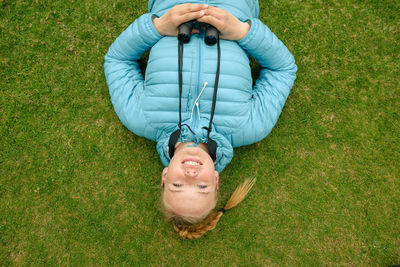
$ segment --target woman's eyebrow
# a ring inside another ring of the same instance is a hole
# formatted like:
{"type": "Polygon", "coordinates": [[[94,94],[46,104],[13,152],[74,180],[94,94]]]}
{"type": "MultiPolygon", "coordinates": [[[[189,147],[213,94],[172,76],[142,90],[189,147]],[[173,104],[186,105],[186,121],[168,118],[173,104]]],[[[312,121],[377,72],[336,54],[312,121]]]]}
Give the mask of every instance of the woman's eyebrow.
{"type": "Polygon", "coordinates": [[[182,192],[184,190],[173,190],[169,188],[168,189],[169,191],[174,192],[182,192]]]}
{"type": "MultiPolygon", "coordinates": [[[[205,195],[207,195],[211,192],[197,191],[197,192],[197,193],[205,195]]],[[[183,190],[173,190],[169,188],[168,189],[168,190],[175,193],[179,192],[183,192],[183,190]]]]}

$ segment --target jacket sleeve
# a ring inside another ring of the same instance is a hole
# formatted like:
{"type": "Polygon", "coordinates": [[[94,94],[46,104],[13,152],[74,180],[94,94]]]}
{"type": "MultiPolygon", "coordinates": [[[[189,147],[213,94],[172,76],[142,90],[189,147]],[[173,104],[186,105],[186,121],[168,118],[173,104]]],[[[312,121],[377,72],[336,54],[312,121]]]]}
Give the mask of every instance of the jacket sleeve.
{"type": "Polygon", "coordinates": [[[105,57],[104,69],[112,104],[113,104],[115,111],[123,124],[131,131],[138,135],[152,140],[156,139],[156,131],[148,126],[145,119],[141,105],[141,102],[144,90],[144,81],[138,61],[144,53],[160,40],[161,36],[155,29],[152,22],[151,14],[144,14],[136,20],[114,41],[105,57]]]}
{"type": "Polygon", "coordinates": [[[232,143],[234,147],[251,144],[259,141],[266,137],[271,131],[279,117],[286,100],[295,80],[297,68],[294,58],[285,45],[258,19],[251,19],[251,27],[249,33],[242,39],[238,41],[239,45],[251,56],[255,58],[261,67],[261,71],[252,91],[252,97],[250,101],[250,113],[247,121],[242,129],[232,135],[232,143]]]}

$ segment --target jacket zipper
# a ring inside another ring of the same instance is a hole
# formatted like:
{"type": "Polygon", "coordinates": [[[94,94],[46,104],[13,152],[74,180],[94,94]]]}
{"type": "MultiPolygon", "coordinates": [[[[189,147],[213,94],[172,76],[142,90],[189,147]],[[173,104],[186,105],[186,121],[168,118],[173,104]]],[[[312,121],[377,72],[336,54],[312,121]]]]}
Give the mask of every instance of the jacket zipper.
{"type": "MultiPolygon", "coordinates": [[[[196,93],[196,97],[198,96],[200,92],[199,91],[201,84],[201,69],[202,63],[201,65],[202,51],[202,43],[201,45],[202,39],[204,42],[204,33],[201,32],[201,35],[199,35],[198,42],[198,66],[197,81],[195,93],[196,93]]],[[[192,114],[194,115],[194,119],[193,124],[194,129],[197,129],[200,118],[201,120],[199,110],[200,107],[198,107],[195,112],[198,114],[192,114]],[[199,119],[196,118],[199,117],[199,119]]],[[[205,0],[205,4],[208,4],[209,0],[205,0]]]]}
{"type": "MultiPolygon", "coordinates": [[[[194,95],[198,96],[200,92],[199,92],[201,80],[201,69],[202,65],[201,63],[202,53],[202,49],[201,42],[203,38],[204,40],[203,34],[202,32],[198,39],[198,69],[197,78],[196,91],[195,89],[196,94],[194,95]]],[[[193,124],[194,129],[197,129],[199,121],[197,117],[199,116],[199,113],[197,108],[195,111],[193,124]]]]}

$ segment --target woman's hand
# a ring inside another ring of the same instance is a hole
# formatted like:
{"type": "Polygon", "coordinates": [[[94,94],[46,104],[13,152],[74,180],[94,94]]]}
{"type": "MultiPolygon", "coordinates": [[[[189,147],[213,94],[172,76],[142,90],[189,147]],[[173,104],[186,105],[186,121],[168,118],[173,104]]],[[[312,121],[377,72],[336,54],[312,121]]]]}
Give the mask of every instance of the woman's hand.
{"type": "Polygon", "coordinates": [[[177,36],[178,32],[178,28],[182,23],[193,20],[198,20],[205,14],[205,10],[208,8],[208,5],[202,4],[195,4],[187,3],[185,4],[177,5],[170,9],[164,15],[159,18],[155,18],[153,21],[154,26],[158,33],[162,35],[173,36],[177,36]]]}
{"type": "Polygon", "coordinates": [[[200,22],[208,23],[216,28],[220,33],[220,38],[228,40],[239,40],[245,37],[250,29],[250,24],[242,22],[233,15],[225,10],[212,6],[208,6],[208,8],[204,11],[204,15],[197,19],[200,22]]]}

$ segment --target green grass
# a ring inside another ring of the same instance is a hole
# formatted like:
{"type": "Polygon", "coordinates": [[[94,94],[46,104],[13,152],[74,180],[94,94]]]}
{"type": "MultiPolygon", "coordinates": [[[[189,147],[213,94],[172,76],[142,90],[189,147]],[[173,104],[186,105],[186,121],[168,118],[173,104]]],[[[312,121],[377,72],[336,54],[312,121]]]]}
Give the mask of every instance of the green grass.
{"type": "Polygon", "coordinates": [[[159,178],[162,167],[152,142],[135,136],[122,126],[113,110],[103,72],[103,58],[110,44],[133,20],[146,11],[148,5],[143,1],[43,1],[22,1],[0,0],[0,265],[68,265],[245,266],[320,265],[384,266],[400,263],[400,117],[400,57],[400,1],[340,1],[260,1],[260,17],[288,47],[295,57],[298,67],[298,77],[281,116],[272,133],[262,142],[235,150],[235,158],[221,175],[220,206],[226,201],[236,185],[248,177],[257,177],[257,184],[244,203],[223,216],[216,229],[195,241],[181,240],[159,212],[159,178]]]}

